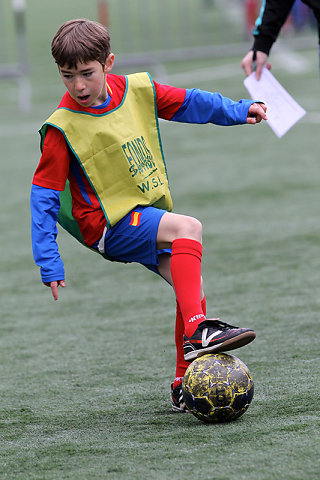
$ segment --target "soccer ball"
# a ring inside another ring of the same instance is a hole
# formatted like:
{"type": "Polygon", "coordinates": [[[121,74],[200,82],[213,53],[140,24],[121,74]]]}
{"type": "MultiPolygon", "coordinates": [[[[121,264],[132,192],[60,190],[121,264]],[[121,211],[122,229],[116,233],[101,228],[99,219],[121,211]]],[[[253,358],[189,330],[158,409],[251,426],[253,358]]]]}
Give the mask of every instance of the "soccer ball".
{"type": "Polygon", "coordinates": [[[223,353],[209,354],[199,357],[192,362],[187,369],[183,379],[182,388],[183,396],[187,409],[203,422],[208,423],[214,423],[231,421],[236,419],[242,415],[248,408],[254,393],[254,384],[248,368],[240,359],[234,356],[223,353]]]}

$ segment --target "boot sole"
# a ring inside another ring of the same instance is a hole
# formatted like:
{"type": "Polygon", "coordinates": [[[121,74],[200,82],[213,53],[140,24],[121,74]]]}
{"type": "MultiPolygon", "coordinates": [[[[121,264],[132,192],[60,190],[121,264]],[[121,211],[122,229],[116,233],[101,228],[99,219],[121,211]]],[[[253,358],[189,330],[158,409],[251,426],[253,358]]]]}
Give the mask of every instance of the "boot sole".
{"type": "Polygon", "coordinates": [[[216,353],[228,351],[236,349],[246,345],[251,342],[255,339],[256,335],[254,331],[248,331],[250,332],[245,332],[237,336],[227,340],[224,342],[201,349],[192,351],[184,355],[184,360],[190,362],[197,358],[209,353],[216,353]]]}

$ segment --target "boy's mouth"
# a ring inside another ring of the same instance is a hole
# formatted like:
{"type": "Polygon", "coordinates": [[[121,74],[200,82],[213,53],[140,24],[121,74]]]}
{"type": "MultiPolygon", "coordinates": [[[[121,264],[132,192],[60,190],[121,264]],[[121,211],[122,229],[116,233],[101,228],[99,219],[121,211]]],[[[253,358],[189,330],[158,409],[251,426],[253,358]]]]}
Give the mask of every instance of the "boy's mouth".
{"type": "Polygon", "coordinates": [[[81,95],[83,96],[78,96],[77,98],[79,102],[84,104],[87,103],[90,97],[90,95],[81,95]]]}

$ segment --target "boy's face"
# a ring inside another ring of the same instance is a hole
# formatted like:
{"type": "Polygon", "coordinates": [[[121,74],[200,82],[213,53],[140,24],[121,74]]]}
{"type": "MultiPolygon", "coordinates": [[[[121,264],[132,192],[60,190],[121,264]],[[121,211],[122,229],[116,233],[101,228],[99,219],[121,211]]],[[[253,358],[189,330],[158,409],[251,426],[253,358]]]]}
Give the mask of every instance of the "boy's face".
{"type": "Polygon", "coordinates": [[[96,106],[102,104],[107,98],[106,76],[112,69],[114,61],[114,55],[110,54],[107,59],[104,67],[97,61],[91,61],[87,63],[78,63],[75,68],[70,68],[66,65],[58,68],[63,82],[72,98],[80,105],[86,107],[96,106]]]}

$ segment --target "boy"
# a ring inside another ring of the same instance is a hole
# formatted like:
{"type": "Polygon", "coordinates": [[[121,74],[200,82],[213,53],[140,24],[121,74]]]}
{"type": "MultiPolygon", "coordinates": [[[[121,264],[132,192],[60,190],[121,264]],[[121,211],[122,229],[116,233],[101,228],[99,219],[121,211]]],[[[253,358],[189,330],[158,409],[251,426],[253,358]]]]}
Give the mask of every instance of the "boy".
{"type": "Polygon", "coordinates": [[[155,83],[147,73],[124,76],[111,74],[115,56],[110,51],[110,36],[102,25],[83,19],[68,21],[60,27],[52,42],[52,53],[67,91],[58,108],[45,123],[40,132],[42,139],[42,156],[34,176],[31,195],[33,253],[36,263],[41,266],[42,283],[50,287],[54,299],[58,300],[58,286],[65,287],[65,276],[56,241],[57,221],[80,241],[106,258],[115,261],[140,263],[161,276],[174,287],[177,302],[175,339],[177,350],[176,378],[171,387],[173,411],[185,411],[181,393],[181,382],[189,362],[204,353],[230,350],[247,344],[256,337],[252,329],[235,327],[214,319],[206,319],[206,305],[201,276],[202,226],[195,218],[171,213],[172,205],[158,127],[158,117],[181,122],[206,123],[211,122],[219,125],[254,124],[266,118],[266,106],[245,100],[235,103],[219,94],[171,87],[155,83]]]}

